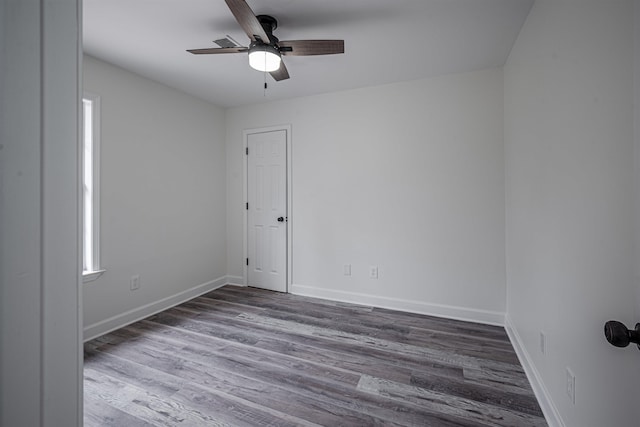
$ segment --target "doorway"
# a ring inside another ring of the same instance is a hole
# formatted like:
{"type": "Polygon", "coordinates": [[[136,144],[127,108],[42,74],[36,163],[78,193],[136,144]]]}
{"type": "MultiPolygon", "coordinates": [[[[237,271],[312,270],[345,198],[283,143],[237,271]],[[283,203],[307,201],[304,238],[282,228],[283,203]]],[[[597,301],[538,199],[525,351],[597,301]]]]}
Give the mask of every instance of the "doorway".
{"type": "Polygon", "coordinates": [[[290,278],[290,230],[291,226],[290,209],[290,163],[289,159],[291,127],[274,127],[244,131],[246,163],[246,207],[246,252],[246,285],[281,292],[287,292],[290,278]]]}

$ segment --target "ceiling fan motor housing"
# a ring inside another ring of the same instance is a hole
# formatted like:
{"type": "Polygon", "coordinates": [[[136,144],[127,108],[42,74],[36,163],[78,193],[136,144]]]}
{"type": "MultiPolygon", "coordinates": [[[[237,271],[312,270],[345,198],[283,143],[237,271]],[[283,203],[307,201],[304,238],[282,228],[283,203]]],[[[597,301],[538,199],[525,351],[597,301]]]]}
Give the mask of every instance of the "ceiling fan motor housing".
{"type": "Polygon", "coordinates": [[[274,17],[267,15],[257,15],[256,17],[265,31],[271,37],[271,33],[277,28],[277,21],[274,17]]]}

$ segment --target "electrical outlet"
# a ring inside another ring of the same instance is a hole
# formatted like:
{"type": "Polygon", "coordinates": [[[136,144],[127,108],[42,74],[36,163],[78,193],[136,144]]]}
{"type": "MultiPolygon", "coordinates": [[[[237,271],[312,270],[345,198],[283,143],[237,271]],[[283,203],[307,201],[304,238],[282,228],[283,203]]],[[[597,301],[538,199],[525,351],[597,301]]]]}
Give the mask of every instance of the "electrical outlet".
{"type": "Polygon", "coordinates": [[[140,277],[139,275],[135,275],[131,277],[130,282],[130,290],[138,290],[140,287],[140,277]]]}
{"type": "Polygon", "coordinates": [[[566,392],[572,404],[575,404],[575,376],[571,370],[567,367],[566,370],[566,392]]]}
{"type": "Polygon", "coordinates": [[[369,277],[372,279],[378,279],[378,267],[376,266],[370,266],[369,269],[369,277]]]}
{"type": "Polygon", "coordinates": [[[349,264],[344,264],[343,269],[343,274],[346,276],[351,276],[351,265],[349,264]]]}
{"type": "Polygon", "coordinates": [[[544,332],[542,330],[539,337],[540,339],[539,346],[540,344],[540,351],[544,356],[546,353],[546,349],[547,345],[546,340],[546,336],[544,332]]]}

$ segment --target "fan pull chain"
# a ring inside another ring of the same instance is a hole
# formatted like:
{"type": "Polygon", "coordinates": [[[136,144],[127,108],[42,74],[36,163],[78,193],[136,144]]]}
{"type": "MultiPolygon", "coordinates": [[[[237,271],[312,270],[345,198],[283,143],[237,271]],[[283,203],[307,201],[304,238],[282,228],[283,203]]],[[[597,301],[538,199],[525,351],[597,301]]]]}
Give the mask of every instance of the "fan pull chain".
{"type": "Polygon", "coordinates": [[[268,87],[267,84],[267,73],[265,70],[264,75],[264,89],[263,96],[266,97],[266,92],[268,87]]]}

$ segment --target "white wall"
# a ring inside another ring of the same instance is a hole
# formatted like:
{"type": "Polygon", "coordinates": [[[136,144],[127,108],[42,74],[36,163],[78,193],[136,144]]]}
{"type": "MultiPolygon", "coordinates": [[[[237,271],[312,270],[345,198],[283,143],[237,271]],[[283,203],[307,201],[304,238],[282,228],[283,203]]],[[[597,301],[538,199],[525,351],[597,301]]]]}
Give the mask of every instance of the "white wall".
{"type": "Polygon", "coordinates": [[[634,7],[635,11],[634,16],[634,194],[635,198],[634,209],[634,224],[635,228],[634,237],[634,263],[635,267],[634,274],[634,282],[636,285],[636,310],[635,319],[640,319],[640,53],[640,13],[640,2],[635,0],[634,7]]]}
{"type": "Polygon", "coordinates": [[[227,113],[228,221],[228,274],[243,281],[243,151],[242,130],[280,124],[292,124],[292,162],[293,292],[498,323],[502,323],[505,305],[504,248],[503,90],[502,69],[491,69],[482,71],[230,109],[227,113]],[[379,265],[379,280],[368,279],[368,265],[379,265]],[[352,264],[352,277],[343,276],[343,264],[352,264]]]}
{"type": "Polygon", "coordinates": [[[79,67],[79,3],[75,0],[44,2],[37,0],[9,0],[0,2],[0,426],[82,426],[82,358],[81,353],[79,275],[78,133],[79,67]]]}
{"type": "Polygon", "coordinates": [[[101,96],[101,246],[102,266],[108,271],[97,280],[84,285],[85,336],[90,337],[180,301],[226,281],[226,210],[225,203],[226,183],[224,116],[223,110],[210,104],[91,57],[84,56],[84,90],[101,96]],[[131,275],[140,275],[141,287],[136,291],[129,290],[131,275]]]}
{"type": "Polygon", "coordinates": [[[633,45],[633,1],[537,0],[505,66],[505,134],[507,233],[507,321],[541,394],[551,425],[588,426],[637,426],[637,399],[640,394],[640,355],[635,347],[623,350],[612,347],[603,338],[603,325],[607,320],[617,319],[631,326],[638,320],[633,275],[633,45]],[[576,377],[576,403],[571,404],[565,392],[565,367],[570,367],[576,377]],[[547,334],[547,351],[544,356],[539,349],[539,331],[547,334]]]}

